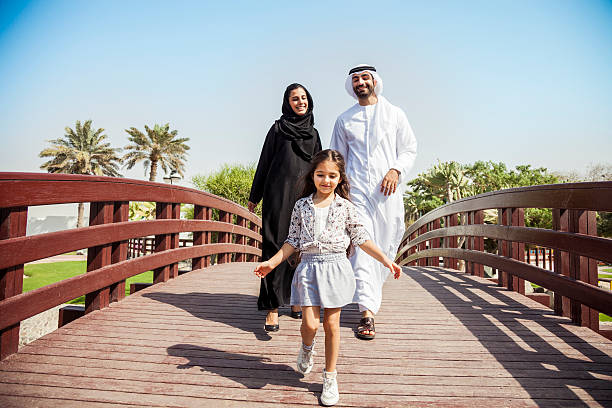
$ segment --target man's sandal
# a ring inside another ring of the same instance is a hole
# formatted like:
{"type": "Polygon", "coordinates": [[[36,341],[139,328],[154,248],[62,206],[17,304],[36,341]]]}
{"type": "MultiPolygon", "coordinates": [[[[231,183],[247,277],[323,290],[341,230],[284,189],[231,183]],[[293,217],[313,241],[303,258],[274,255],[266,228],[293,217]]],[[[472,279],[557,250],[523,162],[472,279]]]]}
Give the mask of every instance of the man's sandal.
{"type": "Polygon", "coordinates": [[[374,339],[375,335],[375,330],[374,319],[371,317],[365,317],[360,320],[360,324],[357,328],[356,337],[366,340],[370,340],[374,339]],[[365,333],[369,331],[369,335],[365,333]]]}

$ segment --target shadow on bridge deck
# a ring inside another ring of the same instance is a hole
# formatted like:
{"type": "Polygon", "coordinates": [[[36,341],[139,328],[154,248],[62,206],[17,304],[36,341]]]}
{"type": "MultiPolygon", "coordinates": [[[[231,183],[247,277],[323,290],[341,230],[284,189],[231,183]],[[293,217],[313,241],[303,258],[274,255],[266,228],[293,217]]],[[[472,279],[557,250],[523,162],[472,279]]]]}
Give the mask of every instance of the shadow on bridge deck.
{"type": "MultiPolygon", "coordinates": [[[[0,363],[0,401],[2,406],[105,406],[240,406],[317,405],[324,359],[322,326],[318,338],[314,372],[304,377],[294,370],[300,323],[283,314],[280,319],[281,331],[270,335],[262,331],[265,313],[255,310],[259,281],[251,274],[252,264],[224,264],[182,275],[177,279],[146,289],[104,310],[90,314],[30,344],[0,363]]],[[[498,287],[489,281],[440,268],[416,267],[404,269],[402,279],[385,284],[383,305],[377,319],[377,338],[371,342],[359,341],[352,333],[360,314],[353,304],[344,309],[341,322],[342,343],[338,367],[342,406],[612,406],[612,342],[587,329],[578,327],[534,301],[498,287]]]]}

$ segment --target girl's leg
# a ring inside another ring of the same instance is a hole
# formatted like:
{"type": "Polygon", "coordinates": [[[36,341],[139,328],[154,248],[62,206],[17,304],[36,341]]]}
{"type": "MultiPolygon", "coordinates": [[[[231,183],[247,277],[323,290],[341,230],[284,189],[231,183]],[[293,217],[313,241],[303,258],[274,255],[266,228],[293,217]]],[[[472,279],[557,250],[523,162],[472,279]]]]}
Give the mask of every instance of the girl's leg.
{"type": "Polygon", "coordinates": [[[336,363],[338,358],[340,341],[340,333],[339,329],[340,325],[340,316],[341,308],[329,308],[324,310],[324,318],[323,323],[325,334],[325,359],[326,365],[325,370],[328,372],[332,372],[336,370],[336,363]]]}
{"type": "Polygon", "coordinates": [[[302,306],[302,320],[300,330],[303,344],[307,346],[311,346],[315,337],[318,328],[320,323],[320,306],[302,306]]]}

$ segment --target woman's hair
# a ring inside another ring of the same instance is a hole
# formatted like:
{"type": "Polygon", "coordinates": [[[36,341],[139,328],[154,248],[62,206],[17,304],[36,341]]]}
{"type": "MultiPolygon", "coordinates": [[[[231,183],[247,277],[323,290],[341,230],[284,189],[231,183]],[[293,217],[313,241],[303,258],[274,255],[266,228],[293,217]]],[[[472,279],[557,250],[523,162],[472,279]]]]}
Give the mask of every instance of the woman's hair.
{"type": "Polygon", "coordinates": [[[350,200],[350,186],[345,171],[345,161],[341,153],[336,150],[326,149],[315,154],[312,158],[310,166],[306,174],[303,175],[301,182],[303,186],[302,193],[300,194],[300,198],[308,197],[316,191],[316,187],[313,179],[315,170],[322,162],[329,161],[335,163],[340,174],[340,180],[334,192],[345,199],[350,200]]]}

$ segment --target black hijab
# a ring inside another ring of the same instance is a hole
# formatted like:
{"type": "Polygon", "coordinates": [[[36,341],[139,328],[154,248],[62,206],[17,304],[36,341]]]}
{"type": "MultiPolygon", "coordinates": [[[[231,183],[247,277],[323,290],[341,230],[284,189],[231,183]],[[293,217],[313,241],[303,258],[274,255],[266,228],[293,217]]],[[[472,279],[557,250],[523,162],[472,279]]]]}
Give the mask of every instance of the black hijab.
{"type": "MultiPolygon", "coordinates": [[[[292,148],[295,153],[306,161],[310,162],[313,152],[309,151],[307,152],[303,150],[303,141],[318,137],[318,132],[314,127],[313,100],[307,89],[303,86],[297,83],[293,83],[286,88],[283,99],[282,112],[281,118],[275,122],[275,129],[277,133],[281,135],[287,140],[291,141],[292,148]],[[300,116],[295,113],[289,103],[289,96],[292,91],[298,88],[303,88],[306,94],[308,102],[308,107],[307,111],[304,115],[300,116]]],[[[315,142],[312,146],[316,146],[315,142]]]]}

